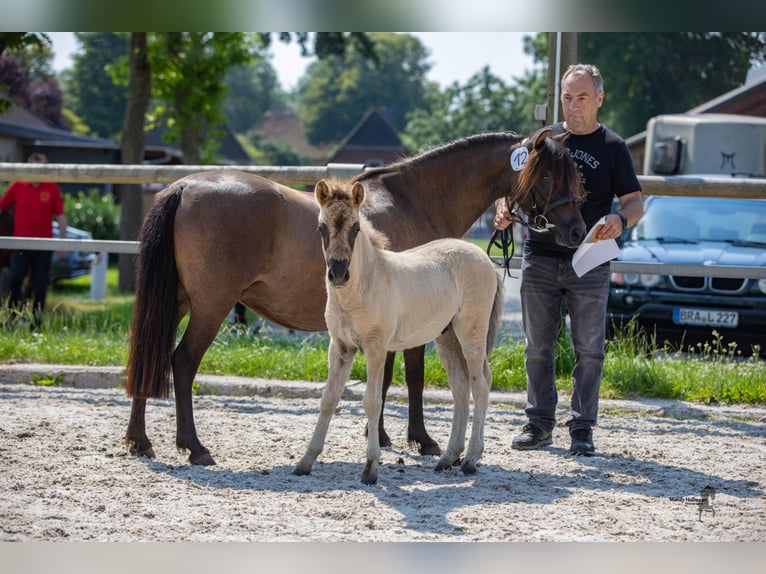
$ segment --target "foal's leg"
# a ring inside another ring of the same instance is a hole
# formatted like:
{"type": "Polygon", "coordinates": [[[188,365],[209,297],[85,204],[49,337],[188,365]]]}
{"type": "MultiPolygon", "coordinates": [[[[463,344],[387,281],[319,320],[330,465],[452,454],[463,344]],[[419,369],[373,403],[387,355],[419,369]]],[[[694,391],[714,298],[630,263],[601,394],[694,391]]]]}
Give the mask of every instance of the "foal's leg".
{"type": "MultiPolygon", "coordinates": [[[[486,355],[482,360],[473,357],[467,361],[468,365],[469,377],[474,405],[471,435],[461,469],[466,474],[475,474],[478,462],[483,454],[484,444],[484,430],[486,415],[488,408],[492,376],[486,355]]],[[[485,354],[485,349],[480,349],[480,354],[485,354]]]]}
{"type": "Polygon", "coordinates": [[[435,469],[439,472],[450,467],[459,460],[464,447],[467,422],[469,414],[469,404],[470,398],[468,382],[468,374],[460,345],[455,335],[453,328],[449,327],[435,342],[440,359],[447,373],[449,383],[453,398],[453,414],[451,431],[448,444],[435,469]]]}
{"type": "MultiPolygon", "coordinates": [[[[378,426],[379,442],[381,447],[389,447],[392,443],[384,428],[384,410],[387,393],[392,383],[396,352],[388,352],[386,358],[384,369],[382,392],[382,403],[378,426]]],[[[365,430],[365,436],[368,436],[368,428],[366,425],[365,430]]]]}
{"type": "MultiPolygon", "coordinates": [[[[293,474],[300,476],[310,474],[313,463],[322,451],[331,418],[339,402],[343,389],[352,369],[356,349],[347,347],[332,337],[328,351],[328,380],[322,394],[320,405],[320,411],[314,432],[304,455],[293,470],[293,474]]],[[[374,434],[377,442],[377,426],[373,425],[375,432],[370,434],[374,434]]]]}
{"type": "MultiPolygon", "coordinates": [[[[467,385],[470,384],[470,391],[473,396],[474,407],[471,437],[463,460],[461,464],[461,470],[466,474],[474,474],[484,449],[484,426],[489,400],[489,395],[492,378],[487,355],[487,324],[478,319],[472,319],[466,322],[454,321],[456,336],[460,341],[467,385]]],[[[463,421],[463,440],[465,436],[465,426],[468,414],[466,410],[466,417],[463,421]]],[[[466,396],[466,409],[468,404],[468,396],[466,396]]]]}
{"type": "Polygon", "coordinates": [[[367,365],[367,383],[363,401],[363,405],[368,418],[368,437],[366,463],[362,475],[362,483],[367,484],[376,484],[378,475],[377,470],[381,452],[376,422],[380,418],[382,411],[382,388],[386,354],[385,349],[368,346],[365,350],[365,358],[367,365]]]}

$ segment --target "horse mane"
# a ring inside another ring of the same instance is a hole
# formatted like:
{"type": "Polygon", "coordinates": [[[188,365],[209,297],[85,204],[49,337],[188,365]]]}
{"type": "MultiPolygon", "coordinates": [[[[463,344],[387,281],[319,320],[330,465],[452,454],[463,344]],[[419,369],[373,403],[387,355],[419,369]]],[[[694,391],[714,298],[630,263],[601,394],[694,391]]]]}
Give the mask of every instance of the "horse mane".
{"type": "Polygon", "coordinates": [[[436,157],[453,153],[462,149],[486,142],[492,143],[501,140],[508,140],[521,139],[522,136],[512,131],[490,132],[471,135],[443,144],[427,148],[414,156],[406,157],[384,166],[366,169],[363,173],[353,177],[351,181],[361,181],[404,170],[417,166],[436,157]]]}
{"type": "MultiPolygon", "coordinates": [[[[548,185],[548,193],[553,194],[555,190],[567,190],[578,202],[582,202],[586,196],[577,167],[571,157],[568,149],[559,141],[546,137],[542,146],[533,147],[523,168],[519,173],[517,193],[515,203],[525,211],[536,201],[531,192],[538,187],[544,178],[550,178],[550,185],[548,185]]],[[[548,197],[546,201],[552,199],[548,197]]]]}

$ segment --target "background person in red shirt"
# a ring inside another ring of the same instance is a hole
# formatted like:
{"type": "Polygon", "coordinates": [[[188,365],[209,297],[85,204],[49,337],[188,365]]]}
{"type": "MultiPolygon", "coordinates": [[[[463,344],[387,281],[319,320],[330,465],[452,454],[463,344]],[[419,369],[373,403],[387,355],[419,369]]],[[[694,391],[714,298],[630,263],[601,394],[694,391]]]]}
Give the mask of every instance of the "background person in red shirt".
{"type": "MultiPolygon", "coordinates": [[[[51,182],[30,182],[21,181],[11,183],[0,200],[0,212],[15,208],[13,236],[20,237],[52,238],[52,221],[55,217],[58,222],[60,238],[67,238],[67,221],[64,211],[62,194],[58,184],[51,182]]],[[[24,301],[22,286],[25,277],[31,270],[31,284],[33,295],[33,327],[40,327],[47,292],[52,256],[52,251],[13,249],[11,253],[9,285],[9,308],[14,309],[22,309],[24,301]]],[[[34,153],[28,159],[28,163],[47,163],[47,157],[41,153],[34,153]]],[[[61,252],[60,257],[66,257],[66,252],[61,252]]]]}

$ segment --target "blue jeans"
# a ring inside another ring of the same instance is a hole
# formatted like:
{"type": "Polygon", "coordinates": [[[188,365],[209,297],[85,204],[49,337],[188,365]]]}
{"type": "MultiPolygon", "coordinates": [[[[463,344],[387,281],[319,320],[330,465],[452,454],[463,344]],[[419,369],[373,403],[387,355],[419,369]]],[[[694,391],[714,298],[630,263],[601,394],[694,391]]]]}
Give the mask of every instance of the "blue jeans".
{"type": "Polygon", "coordinates": [[[595,268],[580,278],[573,272],[571,260],[524,254],[520,291],[524,330],[526,339],[525,356],[528,401],[525,411],[531,424],[550,432],[555,425],[555,414],[558,398],[555,381],[555,351],[564,309],[569,313],[575,359],[571,405],[571,419],[566,423],[571,431],[594,426],[597,420],[598,399],[603,367],[606,330],[606,308],[609,290],[610,267],[608,263],[595,268]]]}

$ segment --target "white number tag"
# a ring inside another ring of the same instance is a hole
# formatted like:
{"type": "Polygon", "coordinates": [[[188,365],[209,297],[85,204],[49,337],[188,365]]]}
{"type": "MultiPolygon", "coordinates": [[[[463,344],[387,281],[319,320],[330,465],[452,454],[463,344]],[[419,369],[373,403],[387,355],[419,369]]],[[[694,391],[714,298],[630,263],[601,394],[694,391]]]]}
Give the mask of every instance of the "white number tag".
{"type": "Polygon", "coordinates": [[[529,150],[523,145],[515,149],[514,149],[510,157],[510,162],[511,166],[514,171],[520,171],[524,166],[527,160],[529,155],[529,150]]]}

